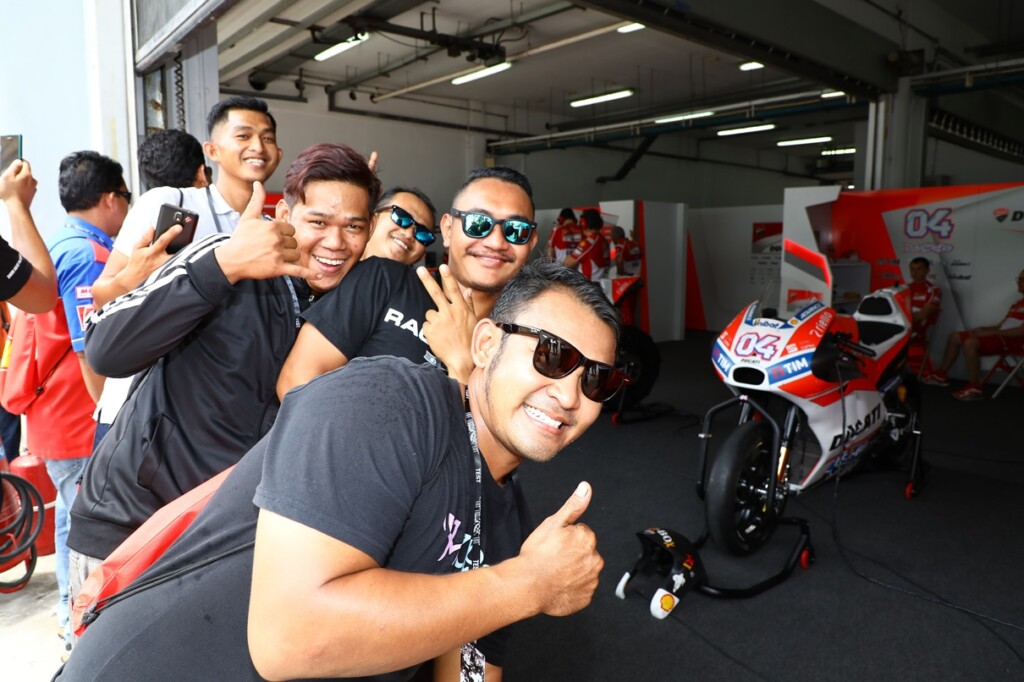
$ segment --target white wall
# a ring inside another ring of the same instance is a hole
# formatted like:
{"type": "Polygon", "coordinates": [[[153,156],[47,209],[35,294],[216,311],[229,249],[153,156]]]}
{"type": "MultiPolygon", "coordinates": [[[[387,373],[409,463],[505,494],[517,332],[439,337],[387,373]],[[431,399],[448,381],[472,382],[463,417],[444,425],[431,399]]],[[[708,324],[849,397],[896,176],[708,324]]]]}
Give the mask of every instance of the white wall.
{"type": "Polygon", "coordinates": [[[689,209],[686,214],[686,226],[696,267],[707,329],[714,331],[722,330],[744,307],[764,294],[762,285],[751,281],[752,229],[754,223],[780,223],[784,220],[782,203],[778,204],[725,208],[689,209]]]}
{"type": "MultiPolygon", "coordinates": [[[[109,156],[126,166],[126,179],[130,177],[128,162],[132,156],[131,136],[135,127],[129,117],[120,0],[56,0],[52,2],[5,3],[0,50],[0,133],[24,135],[24,157],[29,160],[39,184],[31,211],[44,238],[61,227],[65,213],[59,203],[58,170],[60,159],[75,151],[91,149],[109,156]]],[[[9,235],[6,212],[0,205],[0,231],[9,235]]]]}

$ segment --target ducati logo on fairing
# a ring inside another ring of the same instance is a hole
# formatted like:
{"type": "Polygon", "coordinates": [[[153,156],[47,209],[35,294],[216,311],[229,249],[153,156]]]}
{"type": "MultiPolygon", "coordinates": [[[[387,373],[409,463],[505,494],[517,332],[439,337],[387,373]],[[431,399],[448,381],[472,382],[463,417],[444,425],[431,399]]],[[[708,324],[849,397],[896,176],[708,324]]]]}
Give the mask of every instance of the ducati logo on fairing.
{"type": "Polygon", "coordinates": [[[993,212],[995,218],[998,222],[1003,223],[1008,219],[1013,222],[1024,220],[1024,210],[1015,210],[1011,212],[1010,210],[1003,208],[996,208],[993,212]]]}
{"type": "Polygon", "coordinates": [[[875,406],[873,410],[865,416],[863,420],[859,420],[855,423],[847,426],[845,438],[840,434],[835,435],[832,440],[829,449],[833,450],[842,444],[847,443],[876,423],[881,417],[881,404],[875,406]]]}

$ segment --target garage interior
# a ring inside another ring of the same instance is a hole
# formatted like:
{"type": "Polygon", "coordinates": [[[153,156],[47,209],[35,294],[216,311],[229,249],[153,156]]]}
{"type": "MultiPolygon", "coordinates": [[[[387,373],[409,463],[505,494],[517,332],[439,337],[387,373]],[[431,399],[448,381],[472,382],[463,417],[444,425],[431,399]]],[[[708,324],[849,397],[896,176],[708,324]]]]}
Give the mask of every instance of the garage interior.
{"type": "MultiPolygon", "coordinates": [[[[484,164],[512,166],[532,178],[538,209],[634,198],[704,208],[780,204],[786,188],[837,185],[850,192],[1022,181],[1024,163],[1024,7],[1010,0],[788,0],[779,3],[744,0],[173,0],[160,3],[131,0],[135,135],[128,135],[128,157],[146,131],[183,126],[201,139],[209,105],[233,93],[266,98],[278,121],[284,168],[306,146],[327,139],[379,154],[384,185],[417,184],[442,208],[469,169],[484,164]],[[607,94],[617,97],[589,105],[577,103],[607,94]]],[[[730,601],[691,593],[666,621],[655,621],[642,597],[616,598],[615,584],[640,556],[636,533],[650,526],[670,527],[694,539],[702,530],[704,510],[696,494],[699,417],[730,394],[712,370],[710,353],[717,329],[688,330],[677,337],[658,338],[661,372],[646,402],[670,405],[673,413],[647,422],[615,425],[606,413],[584,437],[550,464],[526,466],[522,479],[533,513],[540,519],[559,506],[580,479],[592,481],[596,495],[585,520],[596,532],[606,565],[593,605],[568,619],[538,618],[516,625],[505,680],[763,680],[1012,679],[1024,676],[1024,601],[1016,597],[1016,569],[1024,560],[1016,528],[1016,493],[1024,478],[1024,453],[1012,425],[1024,405],[1024,390],[1012,384],[997,399],[964,405],[938,387],[922,387],[923,453],[929,467],[927,484],[913,501],[904,499],[905,471],[864,471],[791,499],[788,513],[810,520],[817,562],[757,598],[730,601]]],[[[777,569],[791,548],[793,530],[782,528],[763,553],[739,561],[708,544],[701,554],[716,581],[741,586],[777,569]]],[[[17,623],[1,617],[0,640],[17,631],[17,623]]],[[[268,188],[280,192],[280,170],[268,188]]],[[[48,679],[35,670],[23,679],[48,679]]]]}

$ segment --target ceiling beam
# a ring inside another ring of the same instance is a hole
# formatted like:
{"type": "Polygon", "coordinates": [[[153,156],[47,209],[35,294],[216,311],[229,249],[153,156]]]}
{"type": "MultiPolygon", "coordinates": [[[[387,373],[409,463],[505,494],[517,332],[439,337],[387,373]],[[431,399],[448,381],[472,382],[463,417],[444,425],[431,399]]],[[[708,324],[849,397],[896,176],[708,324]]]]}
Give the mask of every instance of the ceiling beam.
{"type": "Polygon", "coordinates": [[[636,0],[578,0],[578,4],[623,18],[642,23],[651,28],[784,70],[836,89],[873,99],[881,92],[895,92],[898,76],[886,66],[886,55],[900,49],[897,44],[825,7],[814,0],[789,0],[772,2],[743,0],[636,0]]]}

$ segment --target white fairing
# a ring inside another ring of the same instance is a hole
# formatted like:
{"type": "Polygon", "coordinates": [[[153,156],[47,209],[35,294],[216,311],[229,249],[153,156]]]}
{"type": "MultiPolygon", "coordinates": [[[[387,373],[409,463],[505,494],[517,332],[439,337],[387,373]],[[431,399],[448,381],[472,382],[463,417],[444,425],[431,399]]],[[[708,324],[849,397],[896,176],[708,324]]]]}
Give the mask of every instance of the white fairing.
{"type": "Polygon", "coordinates": [[[759,317],[759,303],[753,303],[722,332],[712,349],[712,363],[724,382],[739,392],[765,392],[779,395],[801,408],[806,415],[807,424],[820,445],[821,457],[800,481],[790,480],[790,490],[801,490],[855,459],[863,450],[867,442],[887,420],[887,412],[882,400],[883,391],[875,383],[905,344],[910,329],[909,306],[905,288],[879,290],[866,297],[854,316],[838,316],[835,311],[818,302],[811,303],[786,321],[759,317]],[[864,359],[859,377],[851,368],[849,376],[843,376],[843,393],[839,393],[839,383],[815,377],[811,370],[812,358],[827,333],[850,331],[859,342],[875,351],[875,359],[864,359]]]}

